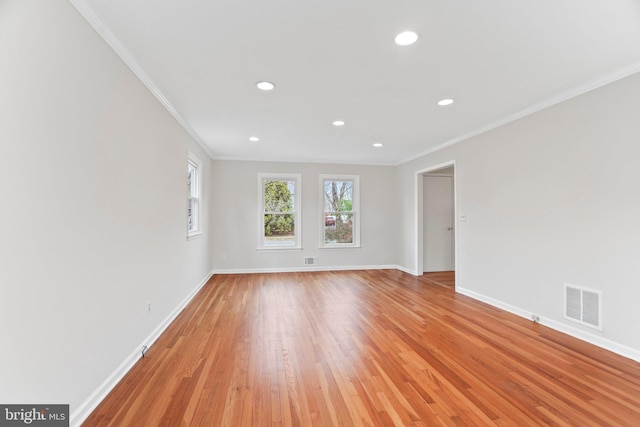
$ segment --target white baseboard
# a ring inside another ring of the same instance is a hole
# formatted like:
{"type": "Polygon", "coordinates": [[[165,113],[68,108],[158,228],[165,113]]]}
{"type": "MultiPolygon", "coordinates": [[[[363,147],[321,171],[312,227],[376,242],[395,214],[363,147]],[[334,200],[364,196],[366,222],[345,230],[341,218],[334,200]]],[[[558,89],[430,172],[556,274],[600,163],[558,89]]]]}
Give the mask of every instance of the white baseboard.
{"type": "Polygon", "coordinates": [[[361,265],[359,266],[307,266],[284,268],[265,268],[243,269],[217,269],[212,272],[217,275],[222,274],[245,274],[268,273],[312,272],[315,271],[334,271],[367,270],[401,269],[396,265],[361,265]]]}
{"type": "MultiPolygon", "coordinates": [[[[640,351],[588,332],[552,319],[540,316],[539,323],[550,328],[620,355],[636,361],[640,362],[640,351]]],[[[456,287],[456,292],[470,297],[516,315],[530,320],[533,313],[492,298],[467,289],[456,287]]]]}
{"type": "Polygon", "coordinates": [[[147,350],[153,345],[158,338],[190,302],[214,274],[212,270],[207,276],[151,333],[118,367],[83,403],[70,414],[70,426],[80,426],[93,411],[108,394],[115,387],[142,356],[142,349],[145,345],[147,350]]]}
{"type": "MultiPolygon", "coordinates": [[[[72,427],[79,426],[91,413],[141,357],[141,349],[146,345],[148,349],[175,319],[209,280],[215,274],[244,274],[290,272],[321,271],[373,270],[394,269],[416,276],[415,271],[398,265],[368,265],[366,266],[355,266],[323,267],[315,266],[295,268],[239,269],[213,270],[155,329],[87,399],[70,414],[70,423],[72,427]]],[[[623,356],[640,362],[640,351],[592,334],[551,319],[540,317],[540,323],[553,329],[623,356]]],[[[524,318],[531,319],[532,313],[528,311],[464,288],[455,287],[457,292],[524,318]]]]}
{"type": "Polygon", "coordinates": [[[415,271],[417,270],[410,269],[403,266],[397,265],[399,266],[396,266],[397,269],[411,275],[416,276],[420,276],[423,274],[419,274],[415,271]]]}

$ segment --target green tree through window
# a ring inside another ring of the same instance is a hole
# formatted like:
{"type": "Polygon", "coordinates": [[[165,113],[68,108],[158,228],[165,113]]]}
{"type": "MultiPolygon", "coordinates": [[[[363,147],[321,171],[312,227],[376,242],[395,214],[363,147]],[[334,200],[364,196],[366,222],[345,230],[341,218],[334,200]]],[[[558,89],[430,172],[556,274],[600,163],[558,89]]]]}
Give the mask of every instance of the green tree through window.
{"type": "Polygon", "coordinates": [[[301,176],[297,174],[282,174],[260,173],[258,177],[260,197],[260,207],[259,249],[285,249],[300,248],[300,193],[299,195],[301,176]]]}
{"type": "Polygon", "coordinates": [[[289,183],[285,181],[275,181],[267,180],[264,185],[264,203],[265,207],[264,228],[265,236],[272,236],[276,235],[283,236],[290,234],[294,231],[294,222],[295,218],[293,214],[283,214],[287,212],[293,212],[294,208],[293,194],[289,188],[289,183]]]}

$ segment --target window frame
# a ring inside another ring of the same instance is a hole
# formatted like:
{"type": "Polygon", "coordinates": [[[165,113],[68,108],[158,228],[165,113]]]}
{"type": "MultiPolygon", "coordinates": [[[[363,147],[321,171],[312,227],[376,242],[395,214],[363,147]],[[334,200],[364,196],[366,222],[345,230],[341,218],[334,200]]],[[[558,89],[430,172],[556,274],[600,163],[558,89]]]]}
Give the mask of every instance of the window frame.
{"type": "Polygon", "coordinates": [[[360,199],[360,192],[359,175],[325,174],[320,174],[319,179],[320,213],[320,231],[319,248],[324,249],[357,248],[361,248],[361,222],[360,199]],[[328,212],[325,209],[325,181],[353,181],[352,192],[352,208],[353,228],[353,238],[351,243],[325,243],[325,218],[328,212]]]}
{"type": "Polygon", "coordinates": [[[302,176],[298,173],[258,173],[258,234],[258,241],[257,250],[262,251],[302,250],[302,225],[301,200],[302,176]],[[294,181],[294,226],[295,240],[293,245],[289,244],[265,244],[264,221],[265,212],[264,197],[264,184],[266,180],[271,181],[294,181]]]}
{"type": "Polygon", "coordinates": [[[202,210],[202,163],[199,158],[192,153],[188,151],[187,168],[187,238],[199,235],[203,233],[202,228],[201,214],[202,210]],[[194,188],[190,185],[189,178],[189,168],[193,168],[195,171],[195,196],[191,190],[194,188]],[[191,215],[192,223],[196,223],[194,227],[190,229],[189,220],[189,211],[191,208],[191,215]],[[196,204],[194,209],[192,203],[196,204]]]}

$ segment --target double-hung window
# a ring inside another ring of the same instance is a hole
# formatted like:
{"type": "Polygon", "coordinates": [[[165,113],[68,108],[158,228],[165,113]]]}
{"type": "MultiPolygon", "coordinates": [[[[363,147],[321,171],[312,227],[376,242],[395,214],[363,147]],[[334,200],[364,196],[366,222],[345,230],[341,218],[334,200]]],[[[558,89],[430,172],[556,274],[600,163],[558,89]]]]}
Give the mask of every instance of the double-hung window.
{"type": "Polygon", "coordinates": [[[300,194],[301,174],[272,174],[262,173],[258,175],[259,191],[259,229],[258,233],[259,241],[258,249],[301,249],[300,194]]]}
{"type": "Polygon", "coordinates": [[[360,219],[359,196],[359,175],[320,175],[320,192],[322,200],[321,246],[325,248],[340,247],[360,247],[360,219]]]}
{"type": "Polygon", "coordinates": [[[188,237],[199,234],[202,232],[200,221],[201,205],[201,197],[202,193],[201,188],[201,163],[198,158],[189,152],[188,157],[187,174],[188,172],[187,185],[188,204],[187,209],[187,235],[188,237]]]}

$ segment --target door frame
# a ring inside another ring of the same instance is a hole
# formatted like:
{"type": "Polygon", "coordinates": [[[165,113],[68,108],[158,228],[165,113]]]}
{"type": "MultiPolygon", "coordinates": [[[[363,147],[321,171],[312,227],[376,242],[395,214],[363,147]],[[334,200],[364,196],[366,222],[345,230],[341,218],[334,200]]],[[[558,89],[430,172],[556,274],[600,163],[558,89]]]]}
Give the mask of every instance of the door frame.
{"type": "MultiPolygon", "coordinates": [[[[457,220],[458,216],[457,195],[457,171],[455,159],[432,166],[415,172],[415,204],[416,208],[415,217],[415,228],[414,232],[416,237],[415,258],[415,274],[420,277],[423,273],[424,265],[424,222],[423,218],[424,212],[424,199],[423,195],[424,187],[423,180],[425,175],[447,167],[453,166],[453,195],[454,235],[453,239],[454,249],[454,271],[458,271],[460,267],[458,256],[458,246],[457,220]]],[[[458,287],[458,279],[456,276],[456,287],[458,287]]]]}

